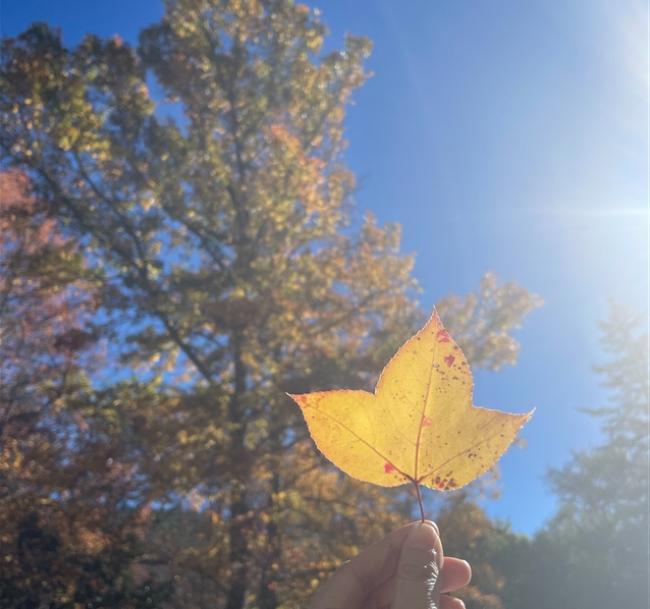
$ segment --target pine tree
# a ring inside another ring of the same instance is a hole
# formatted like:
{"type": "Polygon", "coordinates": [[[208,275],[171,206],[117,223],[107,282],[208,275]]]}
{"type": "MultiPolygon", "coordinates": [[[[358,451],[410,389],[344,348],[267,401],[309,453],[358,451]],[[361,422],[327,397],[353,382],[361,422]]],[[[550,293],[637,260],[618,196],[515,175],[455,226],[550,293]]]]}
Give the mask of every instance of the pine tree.
{"type": "Polygon", "coordinates": [[[638,318],[618,306],[613,306],[609,318],[601,324],[603,346],[610,359],[595,369],[609,392],[609,403],[585,411],[600,422],[602,439],[595,447],[577,452],[565,466],[550,472],[551,487],[559,497],[559,509],[548,525],[536,536],[517,570],[509,576],[508,592],[514,600],[512,608],[545,609],[567,604],[576,609],[585,609],[597,606],[644,609],[649,603],[649,489],[648,336],[638,318]]]}

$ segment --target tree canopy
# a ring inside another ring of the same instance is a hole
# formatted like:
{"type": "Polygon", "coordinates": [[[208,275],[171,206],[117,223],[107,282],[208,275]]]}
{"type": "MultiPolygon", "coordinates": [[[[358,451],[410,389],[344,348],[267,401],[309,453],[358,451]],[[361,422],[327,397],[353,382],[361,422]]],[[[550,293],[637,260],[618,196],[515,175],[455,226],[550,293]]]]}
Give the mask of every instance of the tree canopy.
{"type": "MultiPolygon", "coordinates": [[[[304,606],[313,589],[347,556],[410,516],[412,500],[342,478],[314,453],[299,413],[284,394],[336,387],[371,388],[386,360],[423,320],[411,257],[401,253],[399,225],[381,225],[369,214],[360,214],[354,205],[355,179],[345,162],[344,119],[355,90],[365,82],[369,40],[348,35],[342,50],[324,50],[326,30],[316,11],[287,0],[172,0],[160,22],[142,31],[137,45],[90,35],[69,49],[58,32],[41,23],[2,43],[0,99],[2,163],[1,319],[3,346],[0,434],[0,537],[10,559],[0,581],[10,607],[177,607],[274,608],[304,606]]],[[[472,295],[442,299],[437,309],[475,367],[496,368],[516,362],[517,344],[511,332],[540,301],[518,285],[487,275],[472,295]]],[[[473,505],[442,513],[459,533],[451,548],[472,547],[479,577],[467,600],[497,608],[507,592],[505,572],[488,564],[506,543],[526,544],[496,524],[491,542],[486,517],[473,505]]],[[[561,475],[589,478],[587,462],[561,475]]],[[[610,380],[629,386],[618,371],[610,380]]]]}

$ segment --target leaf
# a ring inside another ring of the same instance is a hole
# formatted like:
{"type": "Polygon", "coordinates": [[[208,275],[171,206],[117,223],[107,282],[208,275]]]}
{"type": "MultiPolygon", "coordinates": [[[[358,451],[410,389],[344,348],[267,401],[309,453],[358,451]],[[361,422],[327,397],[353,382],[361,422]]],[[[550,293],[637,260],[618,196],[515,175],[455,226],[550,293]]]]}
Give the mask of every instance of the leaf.
{"type": "Polygon", "coordinates": [[[445,329],[435,310],[425,326],[402,346],[383,370],[374,393],[358,390],[342,390],[324,391],[290,396],[301,408],[311,434],[320,451],[333,463],[352,477],[386,487],[398,486],[409,482],[444,491],[460,488],[471,482],[491,468],[514,440],[517,432],[533,413],[513,414],[472,406],[472,375],[467,359],[445,329]]]}

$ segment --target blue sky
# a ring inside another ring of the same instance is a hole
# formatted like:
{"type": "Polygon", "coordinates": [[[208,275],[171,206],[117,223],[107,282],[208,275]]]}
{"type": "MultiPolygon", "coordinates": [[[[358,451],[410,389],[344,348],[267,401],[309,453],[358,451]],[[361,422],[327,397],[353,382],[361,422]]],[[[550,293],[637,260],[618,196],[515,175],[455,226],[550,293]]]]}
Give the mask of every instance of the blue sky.
{"type": "MultiPolygon", "coordinates": [[[[492,269],[504,280],[514,280],[544,298],[545,306],[531,314],[518,336],[522,346],[519,364],[496,374],[477,374],[475,403],[519,412],[537,406],[536,415],[523,434],[528,446],[511,450],[502,461],[501,497],[484,504],[491,515],[510,520],[516,531],[532,532],[552,514],[555,505],[542,477],[549,466],[563,464],[574,450],[597,442],[595,425],[578,409],[603,403],[605,395],[590,367],[604,359],[598,343],[597,321],[606,315],[608,300],[614,299],[645,315],[648,305],[648,8],[643,0],[563,0],[497,0],[493,2],[429,0],[349,2],[340,0],[308,3],[319,7],[332,35],[328,45],[339,46],[345,31],[372,38],[376,47],[368,65],[375,75],[356,95],[347,120],[348,162],[362,184],[356,200],[361,210],[371,209],[382,222],[397,221],[403,226],[403,250],[417,254],[416,275],[424,289],[422,304],[427,307],[449,292],[463,294],[477,287],[481,274],[492,269]]],[[[67,43],[75,43],[86,31],[135,41],[140,28],[156,20],[163,11],[159,1],[5,0],[2,4],[2,35],[15,35],[37,19],[61,27],[67,43]]]]}

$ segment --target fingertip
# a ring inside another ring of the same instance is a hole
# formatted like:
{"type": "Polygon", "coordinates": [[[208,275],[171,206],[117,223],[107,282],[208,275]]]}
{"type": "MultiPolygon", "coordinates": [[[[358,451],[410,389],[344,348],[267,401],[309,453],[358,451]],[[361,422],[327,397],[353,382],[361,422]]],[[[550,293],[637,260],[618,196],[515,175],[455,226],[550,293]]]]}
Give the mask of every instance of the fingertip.
{"type": "Polygon", "coordinates": [[[412,527],[405,541],[405,545],[412,547],[427,549],[435,548],[439,539],[437,531],[428,520],[423,522],[419,522],[412,527]]]}
{"type": "Polygon", "coordinates": [[[440,536],[439,528],[435,522],[431,520],[426,520],[423,522],[434,528],[435,531],[438,536],[440,536]]]}
{"type": "Polygon", "coordinates": [[[467,561],[466,560],[462,560],[462,564],[463,562],[465,564],[468,575],[468,579],[467,583],[469,583],[469,580],[470,582],[473,575],[471,564],[467,561]]]}
{"type": "Polygon", "coordinates": [[[466,609],[464,602],[458,598],[445,595],[440,595],[440,603],[439,605],[440,609],[466,609]]]}
{"type": "Polygon", "coordinates": [[[405,525],[393,533],[405,533],[404,539],[409,535],[412,529],[420,527],[423,527],[428,530],[433,530],[433,532],[437,538],[438,542],[440,541],[440,534],[439,529],[437,525],[434,521],[426,519],[428,520],[419,520],[411,522],[405,525]]]}
{"type": "Polygon", "coordinates": [[[471,565],[467,561],[453,557],[445,557],[442,568],[441,577],[442,583],[441,592],[452,592],[467,585],[471,581],[472,573],[471,565]]]}

